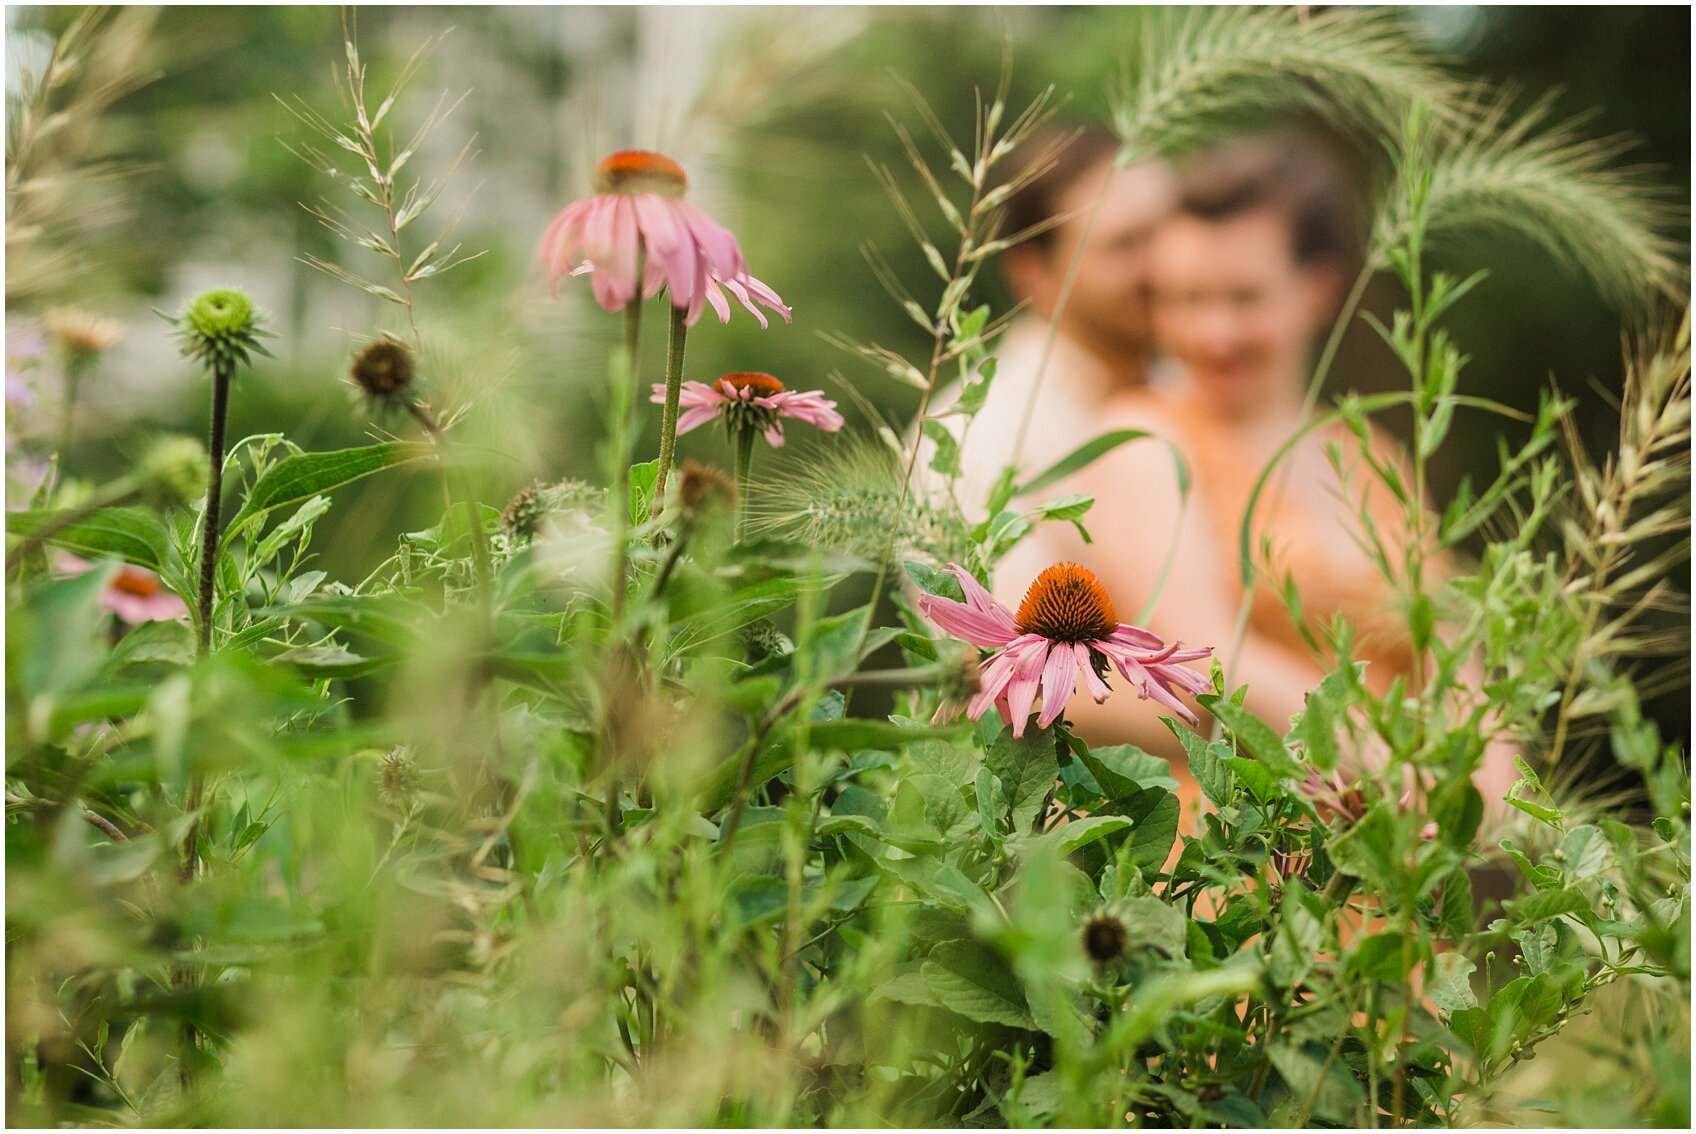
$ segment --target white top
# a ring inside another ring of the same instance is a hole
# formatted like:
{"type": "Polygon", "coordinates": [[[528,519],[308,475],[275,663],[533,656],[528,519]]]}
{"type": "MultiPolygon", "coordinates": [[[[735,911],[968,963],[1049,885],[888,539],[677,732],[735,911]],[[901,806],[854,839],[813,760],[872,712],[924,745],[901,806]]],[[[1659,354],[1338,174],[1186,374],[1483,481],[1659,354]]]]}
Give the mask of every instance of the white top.
{"type": "MultiPolygon", "coordinates": [[[[981,410],[969,420],[959,414],[942,417],[941,422],[961,443],[960,462],[962,473],[956,484],[956,498],[969,524],[986,518],[989,495],[1013,454],[1038,376],[1038,369],[1050,329],[1047,321],[1027,314],[1015,320],[995,345],[996,372],[981,410]]],[[[1056,335],[1017,465],[1017,480],[1027,480],[1043,471],[1101,431],[1100,407],[1113,390],[1113,374],[1092,354],[1060,333],[1056,335]]],[[[1042,522],[1001,560],[989,589],[1003,602],[1015,608],[1037,573],[1056,562],[1074,557],[1078,539],[1069,523],[1042,522]]],[[[914,473],[915,489],[931,500],[945,497],[946,478],[928,468],[936,447],[928,438],[921,441],[919,461],[914,473]]],[[[1064,484],[1016,500],[1010,507],[1020,511],[1075,490],[1064,484]]],[[[956,404],[960,391],[957,381],[940,389],[932,400],[932,417],[956,404]]]]}

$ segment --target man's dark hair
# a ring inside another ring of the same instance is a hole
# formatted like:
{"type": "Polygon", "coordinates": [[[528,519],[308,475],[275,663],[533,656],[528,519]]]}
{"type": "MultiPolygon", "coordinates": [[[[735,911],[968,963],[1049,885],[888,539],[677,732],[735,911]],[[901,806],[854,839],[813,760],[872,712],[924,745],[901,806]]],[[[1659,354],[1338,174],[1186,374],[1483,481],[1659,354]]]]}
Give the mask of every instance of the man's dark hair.
{"type": "Polygon", "coordinates": [[[1195,155],[1180,167],[1178,213],[1209,221],[1224,220],[1262,208],[1273,208],[1289,222],[1295,259],[1303,264],[1322,258],[1335,258],[1346,272],[1357,267],[1364,242],[1362,198],[1333,148],[1304,132],[1284,131],[1234,139],[1195,155]]]}
{"type": "MultiPolygon", "coordinates": [[[[1000,184],[1018,185],[1003,207],[1000,236],[1012,236],[1050,220],[1059,212],[1058,200],[1084,175],[1112,159],[1120,147],[1120,139],[1111,131],[1097,124],[1078,127],[1047,127],[1031,134],[1007,160],[1000,184]]],[[[1028,243],[1044,253],[1052,248],[1056,230],[1051,226],[1029,238],[1028,243]]]]}

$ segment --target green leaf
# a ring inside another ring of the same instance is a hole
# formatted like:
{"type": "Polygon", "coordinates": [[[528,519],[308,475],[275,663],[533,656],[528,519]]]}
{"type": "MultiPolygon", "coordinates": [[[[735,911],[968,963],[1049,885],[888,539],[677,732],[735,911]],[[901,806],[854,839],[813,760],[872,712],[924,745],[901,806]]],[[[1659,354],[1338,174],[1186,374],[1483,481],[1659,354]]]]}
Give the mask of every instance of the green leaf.
{"type": "Polygon", "coordinates": [[[931,470],[948,477],[960,476],[959,451],[959,441],[943,421],[927,418],[922,425],[923,435],[932,441],[935,447],[934,454],[929,464],[931,470]]]}
{"type": "Polygon", "coordinates": [[[1581,891],[1571,888],[1542,891],[1506,903],[1511,913],[1522,921],[1535,922],[1562,915],[1592,914],[1592,908],[1589,900],[1581,891]]]}
{"type": "Polygon", "coordinates": [[[965,599],[964,593],[956,576],[950,571],[934,569],[918,561],[906,560],[903,565],[908,576],[921,591],[963,603],[965,599]]]}
{"type": "Polygon", "coordinates": [[[1477,1007],[1477,1000],[1472,988],[1470,976],[1476,969],[1475,964],[1464,955],[1456,951],[1451,951],[1436,956],[1437,977],[1428,986],[1428,993],[1433,1003],[1445,1014],[1452,1014],[1465,1009],[1477,1007]]]}
{"type": "Polygon", "coordinates": [[[1178,834],[1181,806],[1177,795],[1158,788],[1148,788],[1136,796],[1123,808],[1134,824],[1130,837],[1120,851],[1146,873],[1163,869],[1178,834]]]}
{"type": "Polygon", "coordinates": [[[1079,758],[1095,779],[1107,799],[1112,800],[1126,799],[1147,788],[1156,787],[1175,792],[1179,785],[1172,776],[1169,763],[1129,743],[1095,748],[1083,748],[1078,751],[1079,758]]]}
{"type": "Polygon", "coordinates": [[[1063,824],[1055,829],[1030,839],[1027,845],[1051,850],[1060,857],[1064,857],[1107,836],[1132,827],[1132,820],[1121,816],[1091,816],[1063,824]]]}
{"type": "Polygon", "coordinates": [[[1279,1042],[1271,1046],[1268,1057],[1297,1100],[1313,1100],[1312,1115],[1348,1125],[1363,1125],[1354,1119],[1358,1109],[1365,1101],[1363,1090],[1342,1060],[1326,1060],[1321,1055],[1303,1051],[1295,1045],[1279,1042]]]}
{"type": "Polygon", "coordinates": [[[1460,942],[1471,930],[1473,925],[1474,909],[1473,887],[1469,876],[1464,870],[1456,870],[1447,880],[1443,894],[1440,927],[1443,937],[1452,942],[1460,942]]]}
{"type": "Polygon", "coordinates": [[[981,1023],[998,1024],[1035,1031],[1037,1027],[1016,977],[1003,963],[983,949],[968,942],[949,941],[935,947],[920,969],[930,995],[939,1005],[968,1019],[981,1023]]]}
{"type": "Polygon", "coordinates": [[[98,671],[106,652],[101,627],[108,617],[100,605],[101,595],[120,567],[108,560],[75,577],[51,579],[27,591],[25,606],[12,608],[6,625],[8,662],[16,665],[8,670],[8,686],[15,677],[25,695],[31,699],[44,695],[62,695],[77,689],[98,671]]]}
{"type": "Polygon", "coordinates": [[[399,661],[399,655],[367,657],[354,653],[343,646],[333,644],[297,647],[275,655],[270,661],[276,664],[287,665],[303,675],[317,679],[349,679],[367,674],[399,661]]]}
{"type": "Polygon", "coordinates": [[[1269,772],[1264,764],[1258,761],[1242,757],[1231,756],[1224,758],[1224,762],[1233,772],[1237,780],[1257,802],[1268,803],[1281,796],[1278,779],[1269,772]]]}
{"type": "Polygon", "coordinates": [[[1336,768],[1339,752],[1336,735],[1337,724],[1345,704],[1349,686],[1348,674],[1338,670],[1326,675],[1318,687],[1307,695],[1305,709],[1294,731],[1294,738],[1301,741],[1306,761],[1325,773],[1336,768]]]}
{"type": "Polygon", "coordinates": [[[630,521],[632,525],[639,525],[647,520],[651,506],[658,475],[658,459],[652,461],[631,465],[629,471],[628,496],[630,521]]]}
{"type": "Polygon", "coordinates": [[[1385,984],[1396,984],[1400,982],[1406,970],[1402,961],[1407,950],[1407,938],[1401,933],[1387,932],[1367,936],[1349,951],[1348,967],[1368,979],[1385,984]]]}
{"type": "MultiPolygon", "coordinates": [[[[1129,442],[1154,436],[1145,430],[1119,429],[1102,433],[1079,446],[1014,491],[1013,495],[1023,495],[1040,491],[1064,480],[1113,450],[1129,442]]],[[[1180,483],[1187,489],[1187,468],[1180,462],[1180,483]]]]}
{"type": "Polygon", "coordinates": [[[1327,850],[1333,864],[1339,871],[1362,879],[1381,892],[1392,893],[1400,874],[1394,858],[1395,818],[1386,803],[1380,801],[1362,819],[1330,843],[1327,850]]]}
{"type": "Polygon", "coordinates": [[[984,759],[985,766],[1001,781],[1014,830],[1020,832],[1028,831],[1059,774],[1059,765],[1055,754],[1053,737],[1046,730],[1038,730],[1021,739],[1015,739],[1007,729],[989,746],[984,759]]]}
{"type": "MultiPolygon", "coordinates": [[[[115,555],[132,564],[158,572],[166,561],[170,540],[163,523],[151,513],[142,509],[123,507],[101,509],[68,524],[49,537],[48,542],[85,555],[115,555]]],[[[6,512],[6,531],[10,535],[27,536],[60,520],[67,512],[60,510],[26,510],[6,512]]]]}
{"type": "Polygon", "coordinates": [[[1151,895],[1146,894],[1123,899],[1114,904],[1114,909],[1121,917],[1127,928],[1129,945],[1152,947],[1177,960],[1186,956],[1189,922],[1183,911],[1151,895]]]}
{"type": "Polygon", "coordinates": [[[1218,718],[1232,734],[1241,748],[1261,763],[1275,776],[1300,779],[1304,774],[1299,764],[1291,757],[1282,740],[1268,725],[1253,714],[1229,701],[1218,698],[1211,694],[1202,694],[1196,699],[1218,718]]]}
{"type": "Polygon", "coordinates": [[[933,738],[959,738],[962,730],[957,726],[940,727],[903,725],[890,721],[854,718],[812,724],[808,733],[813,747],[819,749],[838,748],[850,751],[865,749],[897,750],[913,741],[933,738]]]}
{"type": "Polygon", "coordinates": [[[1209,800],[1219,807],[1227,806],[1233,798],[1233,774],[1222,758],[1229,756],[1229,749],[1220,742],[1209,742],[1176,722],[1166,719],[1166,724],[1186,750],[1191,773],[1209,800]]]}
{"type": "Polygon", "coordinates": [[[371,474],[430,456],[435,449],[427,443],[405,442],[388,442],[369,446],[327,452],[294,454],[280,461],[261,476],[224,532],[221,542],[226,545],[243,529],[271,510],[304,501],[371,474]]]}

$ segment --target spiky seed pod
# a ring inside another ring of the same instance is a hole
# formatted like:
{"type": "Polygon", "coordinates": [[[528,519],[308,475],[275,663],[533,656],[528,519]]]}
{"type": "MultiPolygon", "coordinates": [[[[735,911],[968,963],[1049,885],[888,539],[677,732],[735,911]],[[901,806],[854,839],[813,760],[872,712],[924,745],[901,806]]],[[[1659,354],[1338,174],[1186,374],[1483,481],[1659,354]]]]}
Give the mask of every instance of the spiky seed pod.
{"type": "Polygon", "coordinates": [[[198,440],[174,434],[153,442],[141,457],[138,468],[145,495],[154,503],[162,507],[184,506],[196,500],[204,490],[209,473],[209,461],[205,448],[198,440]]]}
{"type": "Polygon", "coordinates": [[[502,514],[502,527],[515,543],[527,543],[533,539],[549,511],[540,483],[533,483],[518,492],[508,503],[502,514]]]}
{"type": "Polygon", "coordinates": [[[195,298],[174,321],[181,341],[181,351],[185,356],[195,358],[210,368],[230,373],[237,363],[248,365],[251,352],[271,356],[259,341],[260,337],[274,337],[260,328],[265,316],[244,292],[233,288],[220,288],[204,292],[195,298]]]}
{"type": "Polygon", "coordinates": [[[762,618],[743,627],[740,632],[740,637],[747,651],[750,664],[769,658],[793,653],[794,647],[792,640],[782,633],[771,620],[762,618]]]}
{"type": "Polygon", "coordinates": [[[686,513],[693,515],[709,509],[730,509],[735,505],[738,495],[734,483],[718,468],[689,459],[684,461],[680,469],[679,492],[681,504],[686,513]]]}
{"type": "Polygon", "coordinates": [[[1112,964],[1124,955],[1129,942],[1128,930],[1122,919],[1114,914],[1104,911],[1093,916],[1084,924],[1082,938],[1086,954],[1098,965],[1104,966],[1112,964]]]}
{"type": "Polygon", "coordinates": [[[404,343],[388,335],[384,335],[365,346],[355,357],[350,370],[350,376],[355,385],[378,407],[392,404],[414,381],[415,371],[411,352],[404,343]]]}
{"type": "Polygon", "coordinates": [[[401,745],[394,748],[379,760],[378,798],[387,806],[403,810],[409,807],[417,800],[421,779],[421,774],[415,758],[407,746],[401,745]]]}

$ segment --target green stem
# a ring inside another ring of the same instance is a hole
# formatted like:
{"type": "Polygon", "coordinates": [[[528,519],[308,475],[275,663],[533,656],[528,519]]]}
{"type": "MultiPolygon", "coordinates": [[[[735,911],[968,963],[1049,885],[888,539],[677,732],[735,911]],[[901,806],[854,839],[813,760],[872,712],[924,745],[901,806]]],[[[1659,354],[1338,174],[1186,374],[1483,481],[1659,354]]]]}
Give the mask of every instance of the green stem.
{"type": "Polygon", "coordinates": [[[659,460],[649,518],[656,518],[662,509],[669,474],[674,458],[676,432],[687,332],[686,309],[672,306],[666,368],[666,385],[659,460]]]}
{"type": "Polygon", "coordinates": [[[76,406],[81,381],[89,367],[89,358],[77,352],[67,357],[65,364],[65,396],[62,411],[59,451],[63,462],[73,439],[76,406]]]}
{"type": "Polygon", "coordinates": [[[738,490],[734,531],[734,538],[737,543],[744,541],[746,513],[750,487],[753,452],[756,430],[749,426],[744,426],[736,436],[733,463],[733,470],[738,490]]]}
{"type": "Polygon", "coordinates": [[[232,369],[228,364],[220,364],[214,368],[214,384],[209,441],[210,466],[207,496],[204,510],[199,578],[197,637],[197,655],[203,657],[210,654],[220,516],[222,477],[225,454],[226,424],[232,369]]]}
{"type": "Polygon", "coordinates": [[[486,607],[491,604],[492,568],[487,542],[488,536],[483,524],[480,508],[467,477],[450,477],[450,451],[448,438],[429,409],[421,403],[408,401],[407,408],[436,446],[443,477],[444,492],[451,508],[454,493],[449,486],[457,480],[457,493],[463,501],[467,510],[471,534],[473,570],[479,596],[486,607]]]}
{"type": "MultiPolygon", "coordinates": [[[[207,496],[204,508],[197,611],[197,657],[204,658],[210,655],[220,523],[222,476],[225,459],[228,406],[233,367],[228,361],[215,364],[213,372],[213,396],[209,434],[210,461],[207,496]]],[[[205,793],[205,778],[196,772],[190,776],[184,800],[184,813],[192,818],[182,843],[179,879],[186,886],[196,877],[198,862],[199,813],[205,793]]],[[[179,1079],[185,1092],[194,1087],[197,1028],[186,1018],[181,1025],[179,1060],[179,1079]]],[[[172,979],[173,989],[183,993],[197,986],[199,976],[192,964],[184,963],[173,968],[172,979]]]]}
{"type": "MultiPolygon", "coordinates": [[[[618,482],[614,487],[615,538],[614,545],[617,558],[612,585],[611,614],[615,631],[622,618],[628,590],[626,542],[628,527],[629,467],[629,413],[627,408],[624,422],[620,423],[622,450],[614,462],[619,470],[618,482]]],[[[625,355],[629,369],[628,379],[634,384],[639,373],[638,361],[642,307],[641,295],[643,282],[644,256],[639,245],[634,298],[625,306],[625,355]]]]}

